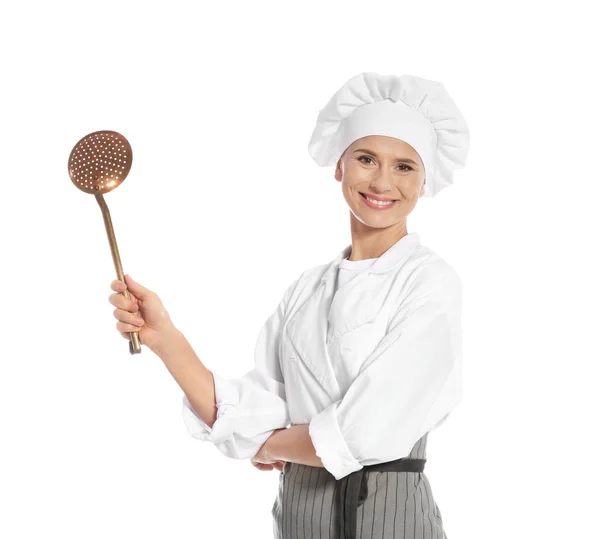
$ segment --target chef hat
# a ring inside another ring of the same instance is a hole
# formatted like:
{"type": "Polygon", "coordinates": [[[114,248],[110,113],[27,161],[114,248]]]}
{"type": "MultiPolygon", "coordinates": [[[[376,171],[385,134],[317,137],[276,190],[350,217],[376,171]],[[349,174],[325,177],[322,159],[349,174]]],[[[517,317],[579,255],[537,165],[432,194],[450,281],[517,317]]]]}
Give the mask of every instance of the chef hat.
{"type": "Polygon", "coordinates": [[[469,130],[464,118],[441,83],[407,74],[399,76],[365,72],[351,78],[336,92],[320,112],[308,146],[309,153],[319,166],[334,166],[347,147],[360,138],[370,135],[383,135],[397,138],[411,145],[419,155],[425,167],[425,196],[432,197],[453,182],[453,170],[465,167],[469,146],[469,130]]]}

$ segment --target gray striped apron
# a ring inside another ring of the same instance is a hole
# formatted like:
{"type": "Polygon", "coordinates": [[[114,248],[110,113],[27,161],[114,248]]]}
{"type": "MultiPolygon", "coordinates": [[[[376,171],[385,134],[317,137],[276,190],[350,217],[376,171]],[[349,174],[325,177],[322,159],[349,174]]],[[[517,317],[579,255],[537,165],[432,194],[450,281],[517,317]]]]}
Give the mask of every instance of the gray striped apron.
{"type": "Polygon", "coordinates": [[[427,432],[415,445],[407,457],[389,462],[367,466],[338,480],[325,468],[286,462],[280,475],[278,492],[272,508],[274,539],[446,539],[441,514],[432,494],[430,483],[423,471],[427,438],[427,432]]]}

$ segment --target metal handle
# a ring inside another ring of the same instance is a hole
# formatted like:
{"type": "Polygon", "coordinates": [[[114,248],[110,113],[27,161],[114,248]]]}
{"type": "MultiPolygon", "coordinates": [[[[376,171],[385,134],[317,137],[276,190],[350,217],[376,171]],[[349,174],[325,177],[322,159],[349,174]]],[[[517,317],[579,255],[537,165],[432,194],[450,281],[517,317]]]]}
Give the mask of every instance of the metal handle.
{"type": "MultiPolygon", "coordinates": [[[[113,228],[109,210],[103,197],[102,194],[97,194],[95,197],[101,209],[109,242],[118,279],[125,284],[125,280],[119,253],[113,228]]],[[[129,344],[129,350],[131,354],[140,353],[141,351],[141,345],[138,332],[129,332],[130,339],[129,344]]],[[[130,295],[127,288],[122,294],[128,299],[130,299],[130,295]]]]}

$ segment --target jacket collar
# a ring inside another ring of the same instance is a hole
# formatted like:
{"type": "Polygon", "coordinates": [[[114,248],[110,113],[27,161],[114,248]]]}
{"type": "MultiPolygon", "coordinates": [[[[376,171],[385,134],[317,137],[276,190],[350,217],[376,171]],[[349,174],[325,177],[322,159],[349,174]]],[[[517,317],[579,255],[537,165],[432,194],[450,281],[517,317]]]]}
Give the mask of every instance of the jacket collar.
{"type": "MultiPolygon", "coordinates": [[[[365,271],[378,274],[384,273],[395,267],[401,262],[421,243],[419,234],[416,232],[411,232],[402,237],[387,250],[370,266],[365,271]]],[[[322,283],[336,276],[341,261],[351,253],[352,245],[350,244],[345,247],[330,263],[325,273],[321,279],[322,283]]]]}

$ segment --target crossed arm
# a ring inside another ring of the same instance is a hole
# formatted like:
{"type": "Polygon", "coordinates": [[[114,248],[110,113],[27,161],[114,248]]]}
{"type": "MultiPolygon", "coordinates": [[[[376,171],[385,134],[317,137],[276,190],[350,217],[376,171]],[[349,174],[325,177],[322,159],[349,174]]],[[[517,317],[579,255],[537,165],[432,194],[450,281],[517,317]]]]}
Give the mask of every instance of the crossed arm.
{"type": "Polygon", "coordinates": [[[274,433],[267,441],[264,448],[265,452],[274,460],[283,460],[306,465],[318,467],[324,467],[322,461],[317,455],[309,433],[309,424],[301,424],[292,426],[274,433]]]}
{"type": "MultiPolygon", "coordinates": [[[[170,346],[166,349],[157,351],[167,368],[187,395],[190,402],[209,427],[213,426],[217,417],[217,410],[213,374],[199,359],[183,334],[179,332],[170,341],[170,346]]],[[[276,432],[268,439],[264,446],[265,452],[274,460],[282,460],[314,466],[323,467],[321,460],[316,454],[308,429],[308,424],[292,426],[276,432]]]]}

